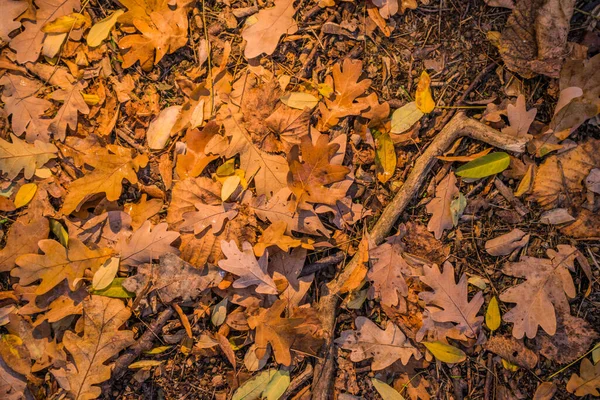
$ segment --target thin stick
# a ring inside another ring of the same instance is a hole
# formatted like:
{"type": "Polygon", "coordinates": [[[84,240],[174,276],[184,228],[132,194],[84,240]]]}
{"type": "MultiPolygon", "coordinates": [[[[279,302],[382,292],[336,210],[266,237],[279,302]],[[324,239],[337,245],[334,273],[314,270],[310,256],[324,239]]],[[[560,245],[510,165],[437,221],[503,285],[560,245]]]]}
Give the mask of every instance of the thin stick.
{"type": "MultiPolygon", "coordinates": [[[[385,208],[369,235],[369,242],[376,245],[382,243],[389,234],[399,217],[420,189],[439,156],[443,154],[458,137],[468,137],[508,151],[520,153],[524,151],[527,139],[512,137],[494,129],[480,122],[467,117],[464,113],[457,113],[439,133],[415,163],[405,182],[393,199],[385,208]]],[[[339,275],[324,288],[324,293],[319,302],[319,310],[324,330],[329,334],[324,346],[322,357],[317,361],[313,383],[313,400],[325,400],[330,398],[331,385],[335,368],[335,353],[333,343],[333,338],[335,330],[336,310],[338,306],[340,289],[359,263],[356,255],[342,270],[339,275]]]]}

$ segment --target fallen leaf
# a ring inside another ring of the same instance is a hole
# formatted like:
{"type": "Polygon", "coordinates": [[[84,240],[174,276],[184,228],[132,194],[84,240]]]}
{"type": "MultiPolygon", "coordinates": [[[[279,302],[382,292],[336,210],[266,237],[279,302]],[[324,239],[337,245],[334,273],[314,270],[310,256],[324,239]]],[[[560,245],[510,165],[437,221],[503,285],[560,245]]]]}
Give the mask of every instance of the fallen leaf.
{"type": "Polygon", "coordinates": [[[537,388],[533,396],[533,400],[551,400],[556,392],[558,388],[554,382],[542,382],[537,388]]]}
{"type": "Polygon", "coordinates": [[[391,133],[395,134],[399,134],[403,133],[407,131],[416,123],[421,119],[424,114],[417,106],[416,102],[411,102],[394,111],[392,115],[391,124],[391,133]]]}
{"type": "Polygon", "coordinates": [[[290,384],[290,372],[282,369],[275,373],[262,393],[262,397],[267,400],[278,400],[286,391],[290,384]]]}
{"type": "Polygon", "coordinates": [[[478,158],[463,165],[456,169],[456,175],[460,176],[464,178],[477,179],[484,178],[504,171],[510,165],[510,157],[507,153],[501,152],[494,152],[478,158]]]}
{"type": "Polygon", "coordinates": [[[580,355],[585,353],[599,336],[599,335],[589,323],[583,319],[565,313],[557,316],[557,326],[556,333],[551,336],[541,331],[536,337],[534,343],[540,354],[549,359],[561,364],[566,364],[576,361],[580,355]]]}
{"type": "Polygon", "coordinates": [[[243,53],[247,59],[255,58],[263,53],[270,55],[274,52],[281,37],[286,34],[295,34],[299,28],[293,18],[296,11],[292,0],[276,0],[273,7],[259,11],[256,17],[256,22],[242,31],[242,38],[248,41],[243,53]]]}
{"type": "Polygon", "coordinates": [[[493,336],[484,345],[486,350],[498,355],[512,364],[530,369],[534,369],[538,362],[538,357],[536,353],[530,349],[526,347],[522,340],[518,340],[510,336],[493,336]]]}
{"type": "Polygon", "coordinates": [[[404,400],[404,397],[400,393],[386,383],[372,377],[371,381],[373,385],[377,391],[381,396],[383,400],[404,400]]]}
{"type": "Polygon", "coordinates": [[[257,260],[254,255],[251,243],[245,242],[242,245],[242,251],[240,251],[234,241],[221,241],[221,247],[226,259],[217,262],[220,268],[240,277],[233,283],[233,288],[244,288],[250,286],[257,285],[256,292],[266,294],[279,294],[275,283],[267,272],[267,255],[265,254],[257,260]]]}
{"type": "Polygon", "coordinates": [[[534,108],[527,111],[525,100],[525,96],[519,95],[514,106],[510,103],[507,107],[507,115],[510,125],[502,129],[503,133],[516,137],[528,135],[529,128],[535,119],[538,110],[534,108]]]}
{"type": "Polygon", "coordinates": [[[377,171],[377,177],[380,182],[385,183],[393,177],[396,167],[397,158],[393,142],[388,133],[383,133],[375,137],[376,147],[376,155],[375,160],[377,171]]]}
{"type": "Polygon", "coordinates": [[[431,80],[428,73],[424,70],[421,74],[417,87],[415,98],[415,103],[418,109],[422,112],[426,114],[431,113],[435,107],[435,103],[432,97],[431,88],[431,80]]]}
{"type": "Polygon", "coordinates": [[[312,247],[309,243],[305,244],[300,240],[290,236],[285,235],[287,228],[287,226],[284,221],[277,221],[269,226],[263,233],[256,244],[254,246],[254,253],[259,257],[263,255],[268,247],[275,245],[286,252],[291,248],[302,246],[307,246],[312,247]]]}
{"type": "Polygon", "coordinates": [[[71,331],[66,331],[63,340],[65,348],[74,360],[59,370],[65,374],[64,380],[58,379],[59,384],[64,387],[74,398],[83,399],[91,399],[99,397],[103,391],[97,385],[109,379],[111,374],[111,365],[104,365],[108,360],[116,355],[121,351],[134,343],[133,332],[119,329],[130,317],[131,311],[124,305],[122,301],[99,296],[92,296],[84,301],[83,324],[83,337],[79,336],[71,331]]]}
{"type": "Polygon", "coordinates": [[[148,146],[151,150],[160,150],[164,148],[168,140],[171,136],[173,127],[179,118],[181,111],[181,106],[172,106],[163,109],[155,119],[151,121],[151,122],[146,133],[146,137],[148,146]]]}
{"type": "Polygon", "coordinates": [[[426,209],[428,213],[433,214],[427,226],[428,231],[434,232],[435,238],[439,240],[442,236],[444,230],[450,229],[454,226],[451,208],[451,202],[459,193],[456,183],[457,181],[454,173],[449,172],[447,176],[440,182],[436,188],[436,197],[427,204],[426,209]]]}
{"type": "Polygon", "coordinates": [[[233,204],[224,203],[224,204],[214,206],[201,203],[196,203],[195,207],[196,211],[187,212],[183,214],[183,221],[179,228],[181,232],[194,232],[194,234],[198,234],[202,232],[207,228],[212,226],[212,232],[216,234],[223,229],[226,220],[231,220],[237,217],[238,211],[233,204]]]}
{"type": "Polygon", "coordinates": [[[437,359],[443,362],[452,364],[459,363],[466,360],[467,356],[463,351],[453,346],[440,342],[421,342],[433,355],[437,359]]]}
{"type": "Polygon", "coordinates": [[[38,248],[38,241],[48,238],[49,230],[48,220],[43,217],[39,217],[27,222],[20,218],[12,224],[8,233],[6,243],[4,247],[0,252],[0,272],[9,272],[15,265],[15,261],[20,255],[37,252],[38,248]]]}
{"type": "Polygon", "coordinates": [[[575,374],[572,374],[567,384],[567,391],[581,397],[587,395],[596,396],[600,396],[600,372],[600,363],[593,365],[591,361],[587,358],[584,358],[580,365],[580,371],[579,375],[575,374]]]}
{"type": "Polygon", "coordinates": [[[37,184],[33,183],[28,183],[20,187],[16,195],[14,200],[14,204],[15,208],[20,208],[26,206],[32,200],[35,195],[37,191],[37,184]]]}
{"type": "Polygon", "coordinates": [[[496,330],[500,327],[501,323],[501,315],[500,310],[496,296],[493,296],[490,301],[487,308],[485,316],[485,321],[486,325],[492,332],[496,330]]]}
{"type": "Polygon", "coordinates": [[[530,236],[516,227],[510,232],[489,240],[485,244],[485,248],[487,253],[493,256],[502,256],[510,254],[516,249],[522,248],[528,244],[530,236]]]}
{"type": "Polygon", "coordinates": [[[346,330],[341,333],[340,337],[335,340],[335,343],[342,348],[347,350],[351,350],[350,359],[355,362],[362,361],[366,359],[372,359],[371,369],[375,371],[384,369],[400,359],[402,364],[406,365],[412,357],[419,360],[422,354],[408,341],[406,337],[398,327],[390,321],[388,321],[385,330],[380,329],[375,323],[364,317],[357,317],[355,321],[356,330],[346,330]]]}
{"type": "Polygon", "coordinates": [[[259,399],[261,395],[276,372],[276,370],[270,369],[262,372],[253,378],[248,380],[241,385],[234,393],[231,400],[255,400],[259,399]]]}
{"type": "Polygon", "coordinates": [[[3,11],[1,19],[0,28],[0,39],[5,42],[9,42],[10,38],[9,34],[13,31],[21,27],[21,21],[14,21],[28,8],[26,1],[17,1],[11,0],[3,3],[3,11]]]}
{"type": "Polygon", "coordinates": [[[149,263],[166,253],[172,253],[178,255],[180,250],[170,244],[179,238],[179,233],[174,231],[168,231],[168,224],[164,223],[159,224],[153,227],[150,221],[146,221],[143,225],[130,235],[128,233],[122,232],[116,245],[115,250],[120,253],[120,260],[123,265],[135,266],[140,264],[149,263]]]}
{"type": "Polygon", "coordinates": [[[318,104],[319,100],[314,96],[309,93],[299,92],[289,92],[284,94],[281,98],[281,102],[289,107],[301,110],[303,110],[306,108],[312,109],[318,104]]]}
{"type": "Polygon", "coordinates": [[[4,140],[0,138],[0,171],[6,174],[7,179],[12,180],[22,171],[26,179],[31,179],[36,169],[40,168],[51,159],[56,158],[56,154],[59,150],[53,144],[37,141],[33,144],[26,143],[15,136],[11,134],[12,143],[4,140]]]}
{"type": "Polygon", "coordinates": [[[109,36],[110,32],[113,28],[117,22],[117,19],[125,12],[122,10],[116,10],[107,17],[97,22],[93,25],[89,31],[86,39],[88,46],[93,47],[97,47],[109,36]]]}
{"type": "Polygon", "coordinates": [[[114,279],[118,271],[120,261],[118,257],[111,257],[97,270],[93,277],[92,282],[92,288],[95,290],[100,290],[104,289],[109,286],[114,279]]]}
{"type": "Polygon", "coordinates": [[[399,305],[400,301],[399,295],[405,298],[408,294],[408,287],[405,279],[413,274],[412,269],[402,256],[402,246],[389,238],[388,242],[378,246],[370,250],[369,255],[371,266],[367,274],[368,279],[372,282],[371,298],[377,298],[381,299],[381,303],[392,307],[399,305]]]}

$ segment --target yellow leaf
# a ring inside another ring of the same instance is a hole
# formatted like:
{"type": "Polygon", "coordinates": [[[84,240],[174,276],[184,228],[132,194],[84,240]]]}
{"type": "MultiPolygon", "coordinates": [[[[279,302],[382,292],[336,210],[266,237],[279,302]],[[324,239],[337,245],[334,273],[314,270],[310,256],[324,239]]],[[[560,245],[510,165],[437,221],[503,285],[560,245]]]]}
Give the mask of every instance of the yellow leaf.
{"type": "Polygon", "coordinates": [[[322,96],[326,98],[328,98],[332,95],[334,91],[332,87],[329,85],[325,83],[321,83],[320,85],[319,83],[317,89],[322,96]]]}
{"type": "Polygon", "coordinates": [[[503,359],[502,360],[502,364],[504,368],[510,371],[515,372],[520,368],[516,365],[507,360],[503,359]]]}
{"type": "Polygon", "coordinates": [[[50,169],[46,168],[39,168],[35,170],[34,175],[39,178],[42,179],[46,179],[51,177],[52,176],[52,172],[50,169]]]}
{"type": "Polygon", "coordinates": [[[440,342],[422,342],[427,348],[434,356],[437,359],[443,362],[450,363],[458,363],[466,360],[466,354],[461,350],[453,346],[440,342]]]}
{"type": "Polygon", "coordinates": [[[171,346],[159,346],[144,352],[144,354],[151,355],[161,354],[162,353],[173,347],[171,346]]]}
{"type": "Polygon", "coordinates": [[[489,302],[485,317],[486,325],[492,332],[496,330],[500,327],[501,321],[501,316],[497,298],[494,296],[489,302]]]}
{"type": "Polygon", "coordinates": [[[111,257],[97,270],[93,277],[92,284],[92,288],[95,290],[100,290],[104,289],[109,286],[114,279],[118,271],[119,267],[120,259],[117,257],[111,257]]]}
{"type": "Polygon", "coordinates": [[[93,106],[99,104],[100,100],[99,96],[94,94],[90,94],[82,93],[81,94],[86,104],[93,106]]]}
{"type": "Polygon", "coordinates": [[[424,113],[428,113],[432,112],[435,107],[435,103],[432,97],[431,88],[430,89],[431,80],[427,72],[423,71],[420,78],[417,88],[415,99],[416,104],[419,109],[424,113]]]}
{"type": "Polygon", "coordinates": [[[66,248],[68,247],[68,243],[69,239],[68,234],[64,227],[63,226],[59,221],[52,219],[50,219],[50,225],[52,232],[58,238],[60,243],[66,248]]]}
{"type": "Polygon", "coordinates": [[[106,18],[96,23],[90,30],[87,37],[87,42],[88,46],[93,47],[99,46],[108,36],[110,32],[116,23],[119,16],[120,16],[125,12],[122,10],[118,10],[106,18]]]}
{"type": "Polygon", "coordinates": [[[393,176],[396,168],[397,158],[393,142],[388,133],[384,133],[376,137],[376,156],[375,160],[377,171],[377,177],[380,182],[385,183],[393,176]]]}
{"type": "Polygon", "coordinates": [[[52,21],[44,25],[41,30],[45,33],[68,33],[75,29],[78,29],[86,25],[90,25],[91,21],[89,17],[85,15],[78,13],[73,13],[59,17],[52,21]]]}
{"type": "Polygon", "coordinates": [[[405,132],[410,129],[413,125],[419,121],[424,114],[418,107],[415,102],[411,102],[394,111],[392,115],[391,124],[391,133],[396,134],[400,134],[405,132]]]}
{"type": "Polygon", "coordinates": [[[318,104],[319,100],[314,96],[308,93],[298,92],[290,92],[283,95],[280,100],[289,107],[302,110],[306,108],[312,109],[318,104]]]}
{"type": "Polygon", "coordinates": [[[18,208],[22,207],[28,204],[33,198],[37,190],[37,186],[34,182],[22,185],[16,195],[14,202],[15,207],[18,208]]]}
{"type": "Polygon", "coordinates": [[[517,189],[514,193],[516,197],[519,197],[528,192],[531,190],[534,174],[534,168],[533,164],[528,167],[528,168],[517,189]]]}
{"type": "Polygon", "coordinates": [[[162,361],[154,360],[142,360],[133,363],[129,365],[128,369],[148,369],[152,367],[158,366],[162,364],[162,361]]]}

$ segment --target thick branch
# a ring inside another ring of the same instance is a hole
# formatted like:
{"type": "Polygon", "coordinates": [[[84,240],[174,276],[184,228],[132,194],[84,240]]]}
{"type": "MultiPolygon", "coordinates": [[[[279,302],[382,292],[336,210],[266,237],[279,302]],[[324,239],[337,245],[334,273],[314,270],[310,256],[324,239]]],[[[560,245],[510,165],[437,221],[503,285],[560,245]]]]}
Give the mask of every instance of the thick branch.
{"type": "MultiPolygon", "coordinates": [[[[416,161],[408,177],[393,199],[386,207],[373,228],[369,234],[369,243],[379,244],[383,242],[404,210],[420,189],[426,178],[440,155],[447,151],[455,140],[461,137],[469,137],[501,149],[519,153],[524,151],[527,140],[507,135],[473,119],[469,118],[463,113],[457,113],[439,133],[423,153],[416,161]]],[[[313,384],[313,400],[324,400],[330,398],[331,384],[335,370],[335,354],[333,344],[336,314],[339,297],[339,291],[358,264],[358,259],[355,255],[349,263],[345,265],[339,275],[327,285],[326,294],[319,300],[319,308],[324,330],[330,334],[325,345],[323,357],[317,362],[313,384]]]]}

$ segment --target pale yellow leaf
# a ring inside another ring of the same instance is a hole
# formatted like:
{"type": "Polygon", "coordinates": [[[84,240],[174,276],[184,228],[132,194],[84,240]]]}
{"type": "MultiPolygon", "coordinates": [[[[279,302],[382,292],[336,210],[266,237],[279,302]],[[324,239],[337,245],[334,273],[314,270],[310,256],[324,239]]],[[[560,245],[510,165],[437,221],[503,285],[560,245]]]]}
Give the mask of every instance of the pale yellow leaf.
{"type": "Polygon", "coordinates": [[[422,342],[433,355],[437,359],[443,362],[448,363],[458,363],[466,360],[466,354],[461,350],[453,346],[440,342],[422,342]]]}
{"type": "Polygon", "coordinates": [[[319,100],[314,96],[312,94],[300,92],[288,92],[281,97],[280,101],[289,107],[302,110],[306,108],[312,109],[317,105],[319,100]]]}
{"type": "Polygon", "coordinates": [[[94,290],[100,290],[104,289],[109,286],[115,277],[118,271],[120,259],[117,257],[112,257],[106,261],[96,272],[93,277],[92,286],[94,290]]]}
{"type": "Polygon", "coordinates": [[[125,12],[122,10],[117,10],[106,18],[101,20],[92,26],[92,27],[88,33],[87,40],[88,46],[93,47],[99,46],[108,36],[110,32],[116,23],[119,16],[120,16],[125,12]]]}
{"type": "Polygon", "coordinates": [[[396,134],[400,134],[405,132],[411,128],[415,123],[419,121],[424,114],[417,106],[415,102],[411,102],[398,109],[392,114],[391,125],[391,133],[396,134]]]}

